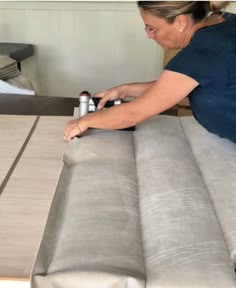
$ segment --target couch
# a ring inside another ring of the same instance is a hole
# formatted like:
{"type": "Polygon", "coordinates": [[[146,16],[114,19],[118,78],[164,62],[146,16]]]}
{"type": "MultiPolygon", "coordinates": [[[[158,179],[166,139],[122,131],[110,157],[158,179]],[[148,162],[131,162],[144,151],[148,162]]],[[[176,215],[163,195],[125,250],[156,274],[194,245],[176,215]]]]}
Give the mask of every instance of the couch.
{"type": "Polygon", "coordinates": [[[31,279],[32,288],[155,288],[193,287],[200,288],[227,288],[236,287],[236,277],[235,273],[236,253],[236,145],[228,140],[220,138],[208,132],[196,122],[193,117],[177,117],[162,115],[152,118],[136,126],[136,132],[91,129],[83,138],[75,138],[68,144],[63,157],[64,164],[54,197],[41,243],[33,269],[31,279]]]}

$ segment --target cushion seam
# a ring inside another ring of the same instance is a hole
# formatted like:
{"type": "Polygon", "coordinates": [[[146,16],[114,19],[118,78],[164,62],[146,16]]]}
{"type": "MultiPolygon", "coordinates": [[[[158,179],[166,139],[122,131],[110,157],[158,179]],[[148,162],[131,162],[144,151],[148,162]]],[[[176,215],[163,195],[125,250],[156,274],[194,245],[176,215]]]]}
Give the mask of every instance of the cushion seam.
{"type": "Polygon", "coordinates": [[[2,195],[4,190],[12,175],[15,169],[23,154],[38,124],[40,117],[41,116],[37,116],[32,126],[29,131],[28,135],[27,135],[25,140],[20,149],[7,173],[0,186],[0,196],[2,195]]]}
{"type": "Polygon", "coordinates": [[[141,239],[142,248],[143,260],[144,276],[145,286],[146,288],[146,276],[147,278],[146,271],[146,259],[144,251],[143,231],[142,228],[141,221],[141,217],[140,200],[140,191],[138,183],[137,171],[136,150],[136,142],[134,138],[135,133],[136,132],[132,133],[133,151],[134,160],[135,164],[135,179],[138,202],[138,206],[139,220],[139,228],[141,239]]]}

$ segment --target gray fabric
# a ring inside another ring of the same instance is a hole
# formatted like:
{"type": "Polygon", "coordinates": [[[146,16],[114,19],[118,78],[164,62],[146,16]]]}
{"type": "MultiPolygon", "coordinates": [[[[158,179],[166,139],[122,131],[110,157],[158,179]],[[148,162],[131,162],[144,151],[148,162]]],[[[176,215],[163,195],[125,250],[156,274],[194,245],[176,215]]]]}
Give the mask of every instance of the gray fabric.
{"type": "Polygon", "coordinates": [[[165,116],[154,118],[140,125],[134,135],[136,152],[136,160],[140,200],[140,208],[146,269],[147,287],[226,287],[236,287],[236,281],[226,246],[209,200],[208,195],[185,138],[178,118],[165,116]]]}
{"type": "Polygon", "coordinates": [[[236,279],[228,250],[208,194],[208,187],[201,174],[190,147],[179,118],[168,116],[157,116],[139,125],[135,132],[90,130],[87,135],[79,139],[74,139],[68,146],[64,154],[64,166],[54,198],[39,251],[32,274],[32,288],[68,288],[121,288],[161,287],[166,288],[188,287],[209,288],[236,287],[236,279]]]}
{"type": "Polygon", "coordinates": [[[17,67],[17,64],[15,60],[5,55],[0,55],[0,79],[5,80],[9,79],[9,78],[18,76],[20,73],[20,72],[17,67]]]}
{"type": "Polygon", "coordinates": [[[191,117],[186,117],[181,120],[186,136],[187,137],[200,171],[208,190],[216,213],[220,223],[229,248],[232,260],[236,263],[236,145],[232,142],[226,139],[221,138],[208,132],[191,117]]]}
{"type": "Polygon", "coordinates": [[[35,266],[32,287],[82,287],[94,287],[99,288],[114,287],[139,288],[144,287],[144,267],[140,227],[133,146],[132,134],[126,132],[113,131],[73,140],[64,156],[65,164],[51,209],[39,254],[35,266]]]}
{"type": "Polygon", "coordinates": [[[4,69],[6,69],[10,67],[15,67],[16,61],[8,56],[4,55],[0,55],[0,72],[4,71],[4,69]]]}
{"type": "Polygon", "coordinates": [[[25,89],[35,91],[35,93],[37,92],[33,84],[33,81],[27,77],[22,74],[19,75],[15,77],[9,78],[11,79],[6,80],[6,82],[16,87],[25,89]]]}

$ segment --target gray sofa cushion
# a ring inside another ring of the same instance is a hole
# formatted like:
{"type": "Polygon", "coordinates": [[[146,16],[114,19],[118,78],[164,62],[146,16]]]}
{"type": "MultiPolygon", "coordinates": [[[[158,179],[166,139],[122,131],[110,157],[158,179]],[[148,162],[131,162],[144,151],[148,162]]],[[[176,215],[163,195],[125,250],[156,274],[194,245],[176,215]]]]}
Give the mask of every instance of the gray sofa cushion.
{"type": "Polygon", "coordinates": [[[136,183],[135,164],[132,135],[128,132],[114,132],[100,133],[79,139],[75,139],[68,148],[64,156],[65,164],[51,209],[43,240],[34,270],[33,287],[77,287],[81,288],[94,287],[98,288],[115,287],[139,288],[144,287],[144,267],[138,204],[138,193],[136,183]]]}
{"type": "Polygon", "coordinates": [[[136,154],[136,161],[140,201],[140,210],[147,282],[146,287],[235,287],[235,279],[227,248],[208,195],[207,190],[199,172],[184,134],[179,118],[163,116],[155,118],[140,124],[134,135],[136,154]]]}
{"type": "Polygon", "coordinates": [[[56,191],[39,251],[32,274],[32,288],[41,287],[108,288],[174,287],[236,287],[236,279],[232,262],[224,238],[209,197],[207,188],[185,134],[180,118],[168,116],[157,116],[137,126],[136,132],[91,130],[87,135],[70,143],[64,155],[65,164],[56,191]]]}
{"type": "Polygon", "coordinates": [[[221,225],[233,262],[236,263],[236,179],[236,145],[232,142],[226,139],[220,138],[213,134],[209,133],[191,117],[182,118],[182,124],[187,138],[197,164],[208,191],[218,219],[221,225]]]}

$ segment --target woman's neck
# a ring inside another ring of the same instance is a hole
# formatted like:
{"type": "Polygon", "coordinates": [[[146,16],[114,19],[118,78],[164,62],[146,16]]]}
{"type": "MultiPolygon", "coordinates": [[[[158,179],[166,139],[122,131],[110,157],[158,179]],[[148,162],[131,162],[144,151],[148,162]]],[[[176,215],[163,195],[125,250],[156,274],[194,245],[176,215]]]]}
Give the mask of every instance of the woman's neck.
{"type": "Polygon", "coordinates": [[[225,21],[225,20],[222,15],[216,14],[212,14],[204,20],[198,23],[194,24],[191,25],[187,31],[185,31],[185,35],[184,33],[181,45],[182,44],[180,48],[183,48],[187,46],[190,42],[196,32],[197,31],[202,28],[215,25],[221,23],[225,21]]]}
{"type": "Polygon", "coordinates": [[[203,21],[197,24],[196,24],[196,28],[195,32],[199,29],[204,27],[211,26],[221,23],[225,21],[224,17],[220,14],[212,14],[203,21]],[[199,27],[197,27],[198,24],[199,27]]]}

